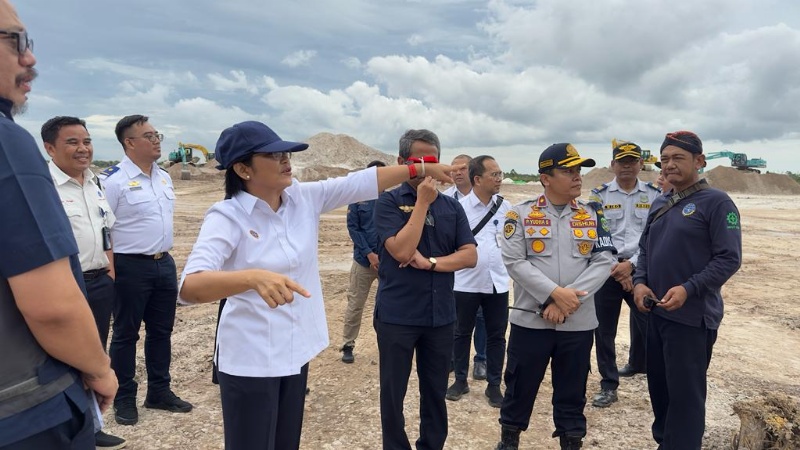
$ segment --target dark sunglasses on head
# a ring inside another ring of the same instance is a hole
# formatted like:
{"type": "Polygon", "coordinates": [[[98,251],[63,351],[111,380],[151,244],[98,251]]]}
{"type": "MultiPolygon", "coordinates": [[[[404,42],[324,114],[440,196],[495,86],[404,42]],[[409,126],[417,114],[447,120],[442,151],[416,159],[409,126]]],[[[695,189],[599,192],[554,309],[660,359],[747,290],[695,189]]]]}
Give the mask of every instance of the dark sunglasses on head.
{"type": "Polygon", "coordinates": [[[19,55],[23,55],[28,49],[32,52],[34,47],[34,43],[26,31],[10,31],[0,30],[0,36],[7,36],[16,40],[17,44],[17,51],[19,55]]]}

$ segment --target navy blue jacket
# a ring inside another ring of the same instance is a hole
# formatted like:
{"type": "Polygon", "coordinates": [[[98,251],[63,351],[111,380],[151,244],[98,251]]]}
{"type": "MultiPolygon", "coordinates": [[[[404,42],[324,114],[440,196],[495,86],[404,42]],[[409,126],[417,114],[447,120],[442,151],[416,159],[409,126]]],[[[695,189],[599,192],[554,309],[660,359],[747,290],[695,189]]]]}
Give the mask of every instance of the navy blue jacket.
{"type": "Polygon", "coordinates": [[[354,245],[354,250],[353,257],[356,262],[365,267],[369,267],[370,265],[367,255],[370,253],[378,253],[378,239],[373,220],[374,207],[377,200],[369,200],[350,204],[347,210],[347,228],[354,245]]]}
{"type": "MultiPolygon", "coordinates": [[[[375,208],[375,225],[379,240],[379,285],[376,297],[375,318],[389,324],[437,327],[455,322],[455,301],[453,293],[454,273],[419,270],[410,266],[403,268],[399,267],[400,262],[394,259],[383,244],[387,239],[396,235],[407,223],[416,201],[416,190],[406,182],[395,190],[384,192],[377,201],[375,208]]],[[[430,221],[425,225],[417,248],[421,254],[427,257],[439,257],[452,254],[460,247],[467,244],[476,244],[465,213],[458,200],[439,194],[429,208],[430,221]]]]}
{"type": "MultiPolygon", "coordinates": [[[[633,284],[644,283],[661,299],[671,287],[682,285],[687,291],[687,300],[682,308],[669,312],[657,307],[652,310],[653,314],[690,326],[718,329],[723,316],[723,302],[720,290],[722,286],[740,268],[742,257],[742,248],[740,214],[735,204],[725,192],[712,187],[695,193],[679,201],[665,214],[646,228],[640,240],[640,254],[633,284]]],[[[653,202],[648,223],[667,201],[668,196],[661,196],[653,202]]]]}
{"type": "MultiPolygon", "coordinates": [[[[48,168],[32,136],[11,119],[11,102],[0,97],[0,186],[0,209],[4,212],[0,223],[0,248],[3,252],[0,261],[0,280],[4,292],[8,292],[8,279],[61,259],[68,257],[78,285],[85,290],[78,257],[78,248],[69,222],[54,185],[48,168]]],[[[0,419],[0,447],[16,442],[69,420],[73,413],[67,397],[83,412],[88,406],[88,398],[82,387],[82,382],[77,381],[60,393],[19,413],[0,419]]],[[[0,327],[0,340],[7,345],[17,344],[23,348],[35,348],[36,343],[15,303],[13,297],[1,295],[0,313],[6,326],[0,327]]],[[[5,375],[25,369],[35,370],[41,384],[48,384],[70,369],[78,380],[78,372],[51,357],[40,365],[33,367],[29,357],[3,361],[5,375]]],[[[0,375],[0,388],[5,388],[3,377],[0,375]]]]}

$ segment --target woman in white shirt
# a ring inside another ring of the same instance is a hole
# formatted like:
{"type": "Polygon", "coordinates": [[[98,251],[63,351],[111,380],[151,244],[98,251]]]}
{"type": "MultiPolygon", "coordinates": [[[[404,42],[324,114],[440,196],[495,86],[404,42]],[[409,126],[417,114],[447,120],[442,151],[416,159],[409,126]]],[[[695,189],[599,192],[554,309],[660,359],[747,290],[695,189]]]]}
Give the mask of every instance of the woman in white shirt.
{"type": "Polygon", "coordinates": [[[226,170],[225,182],[226,200],[213,205],[207,213],[197,240],[185,266],[180,288],[180,298],[187,303],[204,303],[228,298],[220,320],[215,356],[219,371],[226,449],[299,449],[309,361],[329,345],[329,341],[318,268],[318,224],[321,213],[355,202],[377,198],[379,192],[416,176],[448,182],[451,166],[422,162],[406,166],[372,168],[351,173],[345,177],[302,183],[292,178],[291,154],[308,148],[308,144],[284,141],[265,124],[250,121],[237,124],[223,131],[217,143],[215,156],[220,164],[217,168],[226,170]]]}

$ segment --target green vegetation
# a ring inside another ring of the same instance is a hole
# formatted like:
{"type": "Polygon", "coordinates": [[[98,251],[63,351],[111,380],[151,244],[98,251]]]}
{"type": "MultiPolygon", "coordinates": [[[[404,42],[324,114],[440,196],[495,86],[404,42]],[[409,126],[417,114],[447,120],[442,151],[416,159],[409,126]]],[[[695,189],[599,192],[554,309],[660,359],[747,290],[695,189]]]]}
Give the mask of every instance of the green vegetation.
{"type": "Polygon", "coordinates": [[[516,182],[521,181],[526,183],[530,181],[539,182],[539,174],[522,174],[518,173],[513,169],[504,175],[509,178],[510,178],[516,182]]]}
{"type": "Polygon", "coordinates": [[[94,160],[93,163],[96,166],[100,168],[104,168],[112,166],[117,164],[121,161],[116,160],[112,160],[108,161],[104,160],[94,160]]]}
{"type": "Polygon", "coordinates": [[[797,182],[800,183],[800,173],[793,173],[789,171],[788,171],[785,173],[797,182]]]}

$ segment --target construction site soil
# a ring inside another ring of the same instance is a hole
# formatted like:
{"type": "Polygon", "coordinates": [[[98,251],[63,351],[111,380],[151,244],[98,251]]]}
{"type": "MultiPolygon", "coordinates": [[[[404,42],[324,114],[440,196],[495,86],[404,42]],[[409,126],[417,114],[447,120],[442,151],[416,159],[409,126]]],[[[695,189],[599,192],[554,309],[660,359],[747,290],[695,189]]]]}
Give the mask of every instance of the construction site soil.
{"type": "MultiPolygon", "coordinates": [[[[766,393],[777,393],[795,401],[800,395],[800,304],[791,280],[800,279],[800,258],[785,249],[796,247],[800,201],[800,185],[784,175],[743,173],[729,168],[716,168],[704,174],[713,185],[729,192],[741,210],[744,254],[742,269],[723,287],[726,311],[709,371],[706,428],[703,449],[731,449],[741,423],[733,408],[744,401],[748,406],[737,407],[752,416],[760,416],[753,408],[766,393]]],[[[331,345],[311,362],[301,449],[375,450],[381,448],[377,346],[369,312],[365,313],[353,364],[342,364],[339,352],[352,247],[346,228],[346,208],[341,208],[324,215],[320,221],[319,260],[331,345]]],[[[136,426],[117,426],[110,411],[105,416],[108,432],[128,438],[130,449],[223,449],[223,429],[218,387],[211,383],[211,366],[217,303],[178,308],[173,338],[172,387],[176,393],[196,406],[190,414],[176,414],[140,407],[140,420],[136,426]]],[[[584,449],[655,449],[649,429],[653,418],[644,374],[621,380],[618,402],[604,409],[587,406],[588,430],[584,449]]],[[[176,191],[174,256],[180,272],[194,243],[206,209],[223,197],[221,173],[211,168],[198,168],[193,180],[183,181],[171,171],[176,191]]],[[[484,382],[470,380],[472,391],[457,402],[448,402],[449,434],[445,449],[492,449],[499,438],[498,410],[489,406],[483,394],[484,382]]],[[[522,434],[521,449],[558,449],[557,440],[552,439],[551,383],[549,372],[539,393],[529,430],[522,434]]],[[[405,407],[408,434],[412,442],[418,437],[419,403],[416,374],[412,371],[405,407]]],[[[331,165],[331,159],[315,149],[303,168],[314,168],[314,179],[365,165],[363,158],[351,166],[331,165]]],[[[502,192],[513,204],[539,194],[540,185],[503,185],[502,192]]],[[[617,342],[618,363],[623,365],[629,342],[627,320],[620,320],[617,342]]],[[[584,192],[612,178],[607,168],[589,171],[584,177],[584,192]]],[[[142,344],[140,340],[137,370],[141,406],[147,382],[142,344]]],[[[589,398],[599,389],[599,381],[593,354],[587,394],[589,398]]],[[[374,303],[374,286],[365,310],[370,311],[374,303]]],[[[796,427],[800,420],[795,416],[784,419],[796,427]]],[[[655,174],[644,172],[642,178],[650,180],[655,174]]]]}

